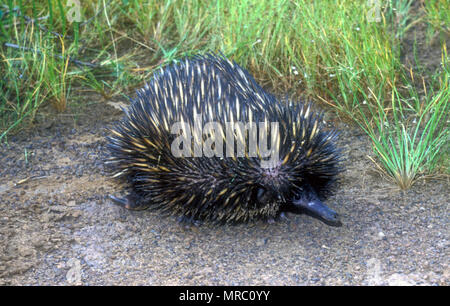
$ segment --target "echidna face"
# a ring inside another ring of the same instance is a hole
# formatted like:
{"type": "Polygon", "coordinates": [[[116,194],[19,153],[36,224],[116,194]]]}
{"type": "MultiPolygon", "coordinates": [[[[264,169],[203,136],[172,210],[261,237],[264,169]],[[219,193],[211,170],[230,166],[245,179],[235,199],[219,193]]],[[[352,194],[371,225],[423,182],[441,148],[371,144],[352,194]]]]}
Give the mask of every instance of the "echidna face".
{"type": "Polygon", "coordinates": [[[270,169],[264,169],[260,181],[262,185],[258,187],[257,196],[258,205],[263,206],[267,205],[271,202],[280,204],[280,212],[287,211],[298,213],[303,213],[316,218],[329,225],[336,226],[342,226],[338,214],[332,209],[328,207],[322,202],[314,189],[309,182],[303,181],[294,183],[289,180],[286,174],[287,169],[278,167],[270,169]]]}
{"type": "Polygon", "coordinates": [[[259,187],[257,190],[257,202],[263,205],[267,204],[269,201],[273,201],[274,194],[266,189],[262,187],[259,187]]]}
{"type": "Polygon", "coordinates": [[[339,166],[339,155],[333,144],[335,133],[331,131],[323,131],[320,122],[322,117],[311,113],[309,106],[297,105],[288,107],[281,107],[275,110],[274,117],[280,122],[279,139],[279,162],[274,164],[272,168],[261,169],[258,182],[263,190],[259,192],[259,198],[260,203],[272,201],[280,204],[280,211],[289,211],[299,213],[304,213],[317,218],[329,225],[341,226],[338,215],[335,211],[325,205],[321,200],[327,197],[334,182],[336,174],[340,171],[339,166]]]}

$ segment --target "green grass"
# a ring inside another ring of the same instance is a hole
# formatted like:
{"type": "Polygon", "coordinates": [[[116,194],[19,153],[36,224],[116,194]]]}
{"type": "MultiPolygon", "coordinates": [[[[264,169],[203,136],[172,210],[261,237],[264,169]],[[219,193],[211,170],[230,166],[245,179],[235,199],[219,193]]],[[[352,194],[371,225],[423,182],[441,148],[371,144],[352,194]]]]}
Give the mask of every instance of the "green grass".
{"type": "Polygon", "coordinates": [[[426,14],[426,21],[430,27],[430,31],[433,36],[434,33],[439,34],[446,35],[448,40],[448,35],[450,35],[450,0],[427,0],[429,1],[424,1],[424,5],[426,14]]]}
{"type": "Polygon", "coordinates": [[[3,73],[0,94],[1,130],[0,139],[4,137],[10,130],[18,126],[25,118],[33,116],[46,97],[46,93],[43,89],[43,85],[46,77],[46,57],[35,53],[30,53],[26,51],[14,52],[5,52],[7,53],[1,55],[2,62],[1,64],[3,73]]]}
{"type": "Polygon", "coordinates": [[[450,97],[449,76],[448,72],[438,78],[439,86],[436,92],[431,92],[420,97],[412,84],[408,84],[408,93],[406,97],[399,93],[397,87],[393,87],[389,108],[384,107],[381,101],[377,98],[377,107],[369,107],[370,116],[365,116],[361,110],[364,119],[359,122],[363,130],[368,134],[372,141],[374,154],[378,160],[372,159],[379,170],[394,182],[402,189],[409,189],[419,177],[423,177],[434,171],[440,157],[448,154],[448,147],[450,132],[448,128],[448,121],[450,112],[449,101],[450,97]]]}
{"type": "Polygon", "coordinates": [[[439,114],[448,110],[448,104],[443,102],[448,96],[444,81],[448,80],[447,53],[444,47],[441,71],[435,72],[434,84],[426,84],[427,91],[413,89],[409,69],[400,63],[401,40],[415,22],[426,22],[435,33],[448,33],[450,7],[448,1],[424,1],[425,18],[418,20],[412,18],[410,12],[412,1],[404,0],[380,2],[377,13],[379,21],[369,20],[368,1],[339,0],[333,1],[280,0],[276,1],[242,0],[191,1],[171,0],[108,0],[80,1],[81,22],[69,22],[70,11],[64,0],[34,1],[7,1],[0,8],[0,69],[4,72],[0,79],[0,142],[9,133],[30,123],[41,105],[52,104],[57,111],[62,112],[74,101],[74,92],[96,91],[106,99],[126,93],[150,77],[154,70],[186,55],[220,51],[250,71],[260,83],[278,93],[295,92],[330,106],[342,115],[362,126],[374,142],[374,161],[403,188],[410,185],[421,174],[432,174],[444,154],[447,121],[439,114]],[[435,145],[433,152],[423,149],[435,145]],[[408,177],[401,183],[398,177],[408,177]]]}

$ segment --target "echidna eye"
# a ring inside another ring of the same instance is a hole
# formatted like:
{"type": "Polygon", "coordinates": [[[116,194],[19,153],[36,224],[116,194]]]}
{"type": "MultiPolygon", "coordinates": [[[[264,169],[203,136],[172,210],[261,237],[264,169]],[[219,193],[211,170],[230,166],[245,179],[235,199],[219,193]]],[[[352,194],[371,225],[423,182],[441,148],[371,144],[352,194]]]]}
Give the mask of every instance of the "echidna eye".
{"type": "Polygon", "coordinates": [[[257,199],[259,203],[264,203],[268,201],[269,199],[269,195],[266,189],[265,189],[261,187],[257,189],[257,199]]]}

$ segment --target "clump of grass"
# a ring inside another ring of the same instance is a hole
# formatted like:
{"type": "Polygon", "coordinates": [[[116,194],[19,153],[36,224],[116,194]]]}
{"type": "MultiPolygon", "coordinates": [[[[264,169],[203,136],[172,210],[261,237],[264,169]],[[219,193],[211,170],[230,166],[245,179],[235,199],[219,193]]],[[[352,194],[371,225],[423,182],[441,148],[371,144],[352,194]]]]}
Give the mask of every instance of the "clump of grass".
{"type": "MultiPolygon", "coordinates": [[[[390,101],[384,98],[392,91],[392,85],[400,75],[401,66],[400,57],[400,44],[401,38],[410,26],[408,13],[412,1],[389,1],[385,7],[379,7],[380,18],[378,22],[366,20],[367,8],[360,6],[359,12],[355,11],[355,15],[363,16],[353,28],[338,26],[335,35],[330,35],[336,40],[335,45],[324,46],[322,53],[329,52],[328,56],[322,58],[327,74],[321,78],[326,80],[326,84],[320,84],[324,97],[322,93],[318,95],[319,99],[334,107],[341,113],[358,122],[362,119],[359,111],[361,107],[376,106],[380,103],[387,107],[390,101]],[[371,91],[377,95],[372,95],[371,91]]],[[[341,15],[340,19],[345,19],[346,15],[341,15]]],[[[329,40],[327,35],[324,40],[329,40]]]]}
{"type": "MultiPolygon", "coordinates": [[[[3,74],[0,78],[0,141],[10,132],[19,127],[25,122],[32,122],[36,112],[43,103],[51,103],[58,112],[64,111],[69,103],[72,81],[87,80],[92,89],[97,84],[113,77],[113,81],[106,84],[111,88],[108,93],[121,92],[123,86],[135,80],[121,65],[122,60],[113,53],[111,57],[111,43],[99,50],[94,48],[97,43],[96,34],[80,22],[68,22],[66,16],[68,12],[62,0],[55,1],[26,3],[21,1],[8,1],[7,5],[0,6],[0,66],[3,74]],[[101,61],[101,65],[77,60],[80,52],[85,52],[94,56],[90,61],[101,61]]],[[[94,27],[100,32],[105,32],[106,24],[100,25],[101,16],[96,15],[92,22],[98,27],[94,27]]],[[[94,11],[90,5],[81,6],[82,12],[94,11]]]]}
{"type": "Polygon", "coordinates": [[[46,87],[49,92],[48,97],[52,101],[55,108],[59,113],[65,110],[67,106],[67,99],[68,91],[70,86],[70,82],[68,79],[68,74],[69,56],[64,59],[64,55],[66,54],[63,41],[61,39],[62,48],[61,52],[63,56],[63,59],[48,58],[48,62],[47,67],[45,83],[46,87]]]}
{"type": "Polygon", "coordinates": [[[394,182],[402,189],[409,189],[418,178],[432,174],[448,146],[450,131],[448,127],[450,90],[449,85],[449,74],[447,70],[439,76],[439,90],[429,92],[424,88],[425,95],[421,98],[412,84],[406,86],[408,90],[406,96],[401,94],[396,85],[392,86],[391,102],[389,107],[385,107],[379,96],[371,91],[372,96],[376,97],[377,107],[368,107],[370,116],[365,116],[363,109],[361,112],[363,119],[359,124],[372,140],[374,154],[378,158],[372,160],[380,171],[394,182]]]}
{"type": "Polygon", "coordinates": [[[217,50],[217,46],[212,42],[215,38],[211,36],[211,26],[212,17],[215,12],[213,9],[214,3],[197,1],[186,2],[181,0],[169,1],[160,1],[152,0],[148,1],[137,0],[133,1],[125,1],[120,4],[116,3],[117,7],[116,11],[122,12],[115,21],[115,29],[127,33],[126,38],[142,46],[147,49],[147,53],[148,61],[162,64],[167,63],[184,55],[195,53],[203,53],[209,50],[217,50]]]}
{"type": "MultiPolygon", "coordinates": [[[[385,76],[391,77],[395,68],[395,49],[389,37],[385,22],[371,22],[367,20],[368,8],[353,1],[340,1],[332,3],[325,1],[267,2],[260,1],[244,4],[234,3],[221,17],[223,24],[223,51],[234,54],[244,66],[248,66],[275,85],[301,89],[307,94],[314,97],[321,93],[338,92],[340,81],[356,81],[368,86],[379,82],[385,76]],[[283,85],[276,81],[283,79],[283,85]],[[267,19],[274,21],[267,23],[267,19]]],[[[352,105],[345,105],[350,110],[352,105]]],[[[356,90],[351,92],[357,94],[356,90]]]]}
{"type": "Polygon", "coordinates": [[[426,20],[430,27],[431,32],[437,33],[441,33],[448,36],[450,33],[450,1],[446,0],[428,0],[424,2],[424,6],[426,14],[426,20]]]}
{"type": "Polygon", "coordinates": [[[415,0],[398,0],[392,1],[392,0],[388,2],[385,8],[385,15],[391,29],[391,33],[398,39],[402,39],[406,31],[421,19],[411,20],[410,9],[412,4],[415,0]]]}
{"type": "Polygon", "coordinates": [[[360,83],[368,86],[379,83],[385,77],[391,78],[397,68],[395,60],[397,52],[389,33],[389,26],[385,19],[380,22],[368,22],[368,7],[357,2],[346,0],[331,3],[327,1],[256,1],[220,0],[212,2],[152,1],[134,0],[115,4],[110,11],[123,13],[111,21],[111,25],[125,34],[124,38],[144,45],[147,50],[149,61],[161,64],[191,53],[201,53],[219,50],[253,72],[261,83],[284,90],[300,90],[313,97],[339,89],[339,80],[334,77],[338,73],[343,74],[343,80],[357,78],[360,83]]]}
{"type": "Polygon", "coordinates": [[[67,86],[69,86],[67,75],[67,61],[62,61],[55,55],[57,48],[51,37],[54,36],[48,28],[39,25],[37,21],[43,19],[33,7],[27,10],[20,1],[17,7],[11,0],[8,7],[2,7],[5,13],[0,23],[1,31],[5,34],[0,41],[3,46],[0,59],[1,70],[5,73],[0,77],[0,132],[0,141],[4,138],[8,132],[19,126],[26,119],[31,123],[39,106],[48,99],[52,99],[56,108],[62,111],[66,105],[67,86]],[[31,17],[24,15],[25,11],[31,11],[31,17]]]}
{"type": "MultiPolygon", "coordinates": [[[[14,52],[7,52],[1,55],[0,70],[4,72],[0,79],[0,128],[2,132],[0,135],[0,140],[11,130],[17,127],[24,119],[28,117],[32,119],[46,94],[43,88],[45,83],[47,64],[47,58],[37,53],[30,53],[26,51],[14,52]]],[[[34,42],[34,48],[41,47],[34,42]]]]}

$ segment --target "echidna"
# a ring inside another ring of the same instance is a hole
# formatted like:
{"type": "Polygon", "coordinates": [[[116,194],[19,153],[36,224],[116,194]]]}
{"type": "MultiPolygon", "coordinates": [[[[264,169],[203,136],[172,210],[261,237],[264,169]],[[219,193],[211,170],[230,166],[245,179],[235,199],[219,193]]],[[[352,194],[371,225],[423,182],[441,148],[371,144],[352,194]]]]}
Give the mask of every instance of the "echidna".
{"type": "Polygon", "coordinates": [[[335,130],[327,131],[321,126],[322,116],[313,112],[309,104],[281,101],[263,90],[249,73],[223,56],[211,55],[191,57],[161,69],[137,94],[121,121],[111,130],[112,136],[108,138],[111,155],[109,161],[114,177],[119,177],[128,185],[130,192],[126,198],[110,197],[129,209],[159,208],[163,211],[179,215],[184,220],[204,220],[230,223],[260,219],[273,220],[286,211],[311,214],[331,225],[340,225],[337,213],[322,203],[333,188],[337,175],[340,171],[340,154],[334,144],[336,134],[335,130]],[[267,139],[271,140],[270,152],[268,143],[267,139]]]}

